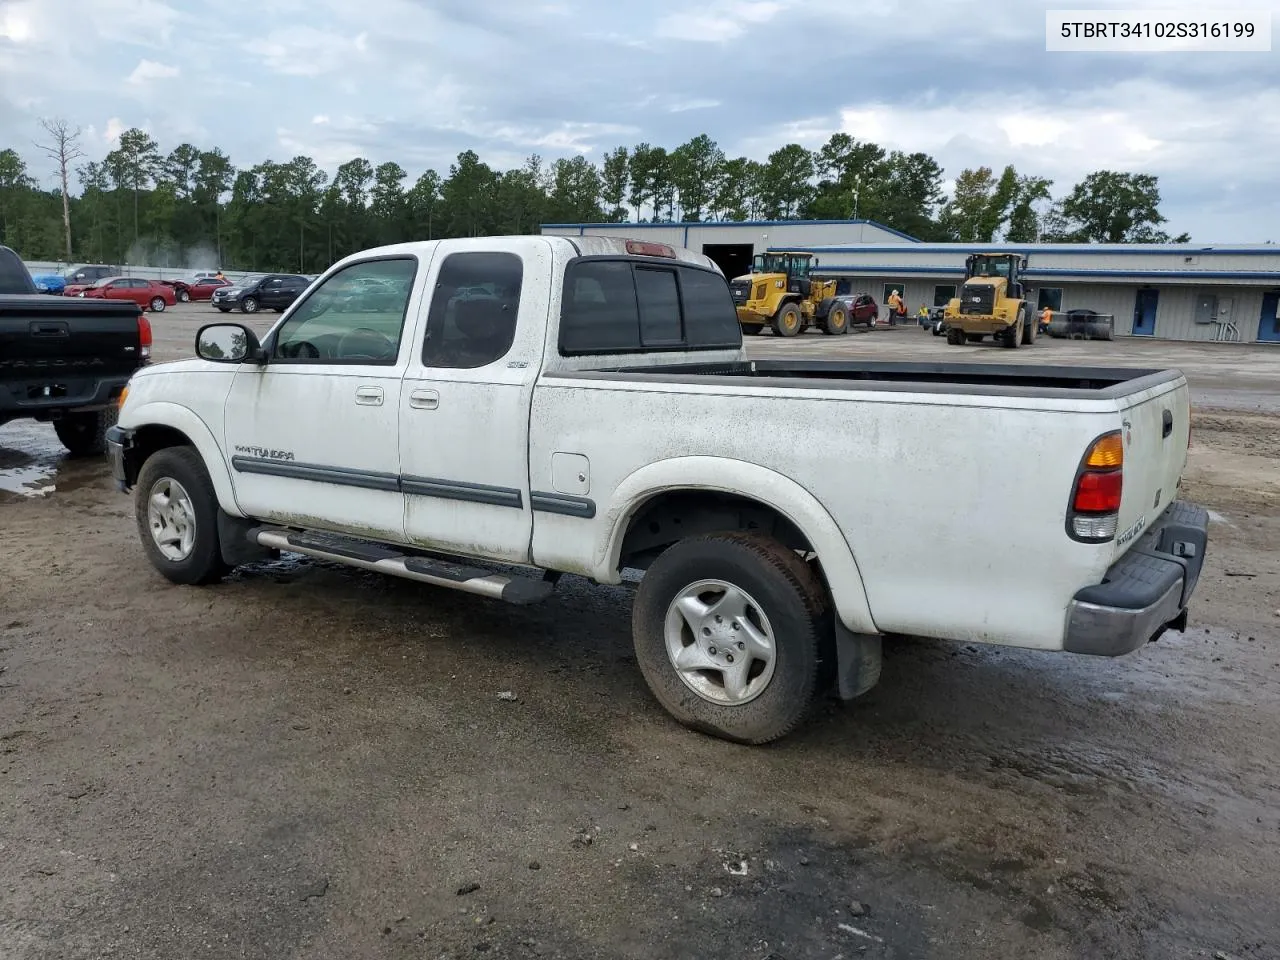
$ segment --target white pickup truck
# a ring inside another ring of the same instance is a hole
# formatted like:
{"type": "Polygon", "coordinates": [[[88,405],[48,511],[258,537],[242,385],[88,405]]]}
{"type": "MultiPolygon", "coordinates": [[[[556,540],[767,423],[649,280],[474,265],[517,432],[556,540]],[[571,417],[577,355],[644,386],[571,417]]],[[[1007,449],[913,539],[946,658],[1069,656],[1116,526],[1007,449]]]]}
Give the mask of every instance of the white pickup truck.
{"type": "Polygon", "coordinates": [[[681,722],[728,739],[762,744],[795,729],[813,700],[833,688],[848,700],[878,682],[882,635],[905,634],[1115,657],[1183,625],[1206,549],[1207,513],[1176,498],[1189,438],[1188,387],[1181,372],[1016,365],[748,360],[726,280],[709,260],[690,251],[637,241],[539,236],[443,240],[390,246],[346,257],[314,282],[262,340],[242,325],[217,322],[198,331],[195,359],[149,366],[134,374],[108,442],[114,475],[124,490],[135,489],[137,524],[145,552],[164,577],[181,584],[212,583],[232,567],[288,551],[516,603],[545,600],[562,572],[616,585],[626,570],[642,570],[631,621],[638,663],[657,700],[681,722]]]}

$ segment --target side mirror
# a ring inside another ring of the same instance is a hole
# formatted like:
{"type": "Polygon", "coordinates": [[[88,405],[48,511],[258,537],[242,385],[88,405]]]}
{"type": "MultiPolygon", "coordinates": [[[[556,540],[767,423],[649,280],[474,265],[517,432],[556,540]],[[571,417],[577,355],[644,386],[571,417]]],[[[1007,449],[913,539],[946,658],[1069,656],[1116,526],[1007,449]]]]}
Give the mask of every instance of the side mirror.
{"type": "Polygon", "coordinates": [[[223,363],[262,362],[264,354],[256,335],[246,327],[239,324],[225,323],[216,323],[202,327],[196,334],[196,353],[201,359],[223,363]]]}

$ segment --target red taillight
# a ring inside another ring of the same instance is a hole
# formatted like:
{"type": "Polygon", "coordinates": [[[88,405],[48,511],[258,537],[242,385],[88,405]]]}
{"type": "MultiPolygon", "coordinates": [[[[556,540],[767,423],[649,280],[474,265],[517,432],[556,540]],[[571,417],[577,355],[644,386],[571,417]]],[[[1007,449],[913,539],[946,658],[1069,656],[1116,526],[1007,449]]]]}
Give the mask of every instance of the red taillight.
{"type": "Polygon", "coordinates": [[[1099,543],[1114,539],[1117,529],[1123,491],[1124,440],[1121,431],[1113,431],[1096,439],[1085,452],[1073,491],[1068,516],[1068,532],[1075,539],[1086,542],[1099,543]]]}
{"type": "Polygon", "coordinates": [[[153,341],[152,329],[149,321],[145,314],[140,312],[138,316],[138,328],[140,347],[140,355],[144,358],[149,358],[153,341]]]}
{"type": "Polygon", "coordinates": [[[1123,483],[1122,469],[1109,472],[1089,472],[1082,475],[1077,485],[1073,505],[1074,511],[1084,513],[1109,513],[1118,512],[1121,503],[1123,483]]]}

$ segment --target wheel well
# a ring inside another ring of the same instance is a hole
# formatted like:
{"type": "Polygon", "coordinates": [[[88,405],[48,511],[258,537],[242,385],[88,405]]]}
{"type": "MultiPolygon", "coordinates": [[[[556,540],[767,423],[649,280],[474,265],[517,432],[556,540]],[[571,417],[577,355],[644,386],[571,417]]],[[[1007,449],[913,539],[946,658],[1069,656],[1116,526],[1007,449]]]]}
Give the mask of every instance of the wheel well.
{"type": "Polygon", "coordinates": [[[774,508],[746,497],[710,491],[674,491],[659,495],[643,504],[629,521],[619,555],[619,568],[644,569],[671,544],[691,536],[734,531],[755,532],[767,535],[788,547],[809,556],[813,553],[812,546],[798,527],[774,508]]]}
{"type": "Polygon", "coordinates": [[[191,439],[178,429],[161,425],[149,425],[137,429],[133,436],[133,442],[130,453],[137,471],[155,453],[162,449],[174,446],[193,445],[191,439]]]}

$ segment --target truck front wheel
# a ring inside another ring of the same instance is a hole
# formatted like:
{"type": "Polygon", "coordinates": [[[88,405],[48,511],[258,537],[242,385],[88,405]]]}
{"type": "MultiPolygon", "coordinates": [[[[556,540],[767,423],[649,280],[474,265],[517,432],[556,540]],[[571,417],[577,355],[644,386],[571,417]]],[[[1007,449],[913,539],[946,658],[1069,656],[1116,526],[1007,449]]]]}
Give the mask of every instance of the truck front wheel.
{"type": "Polygon", "coordinates": [[[802,325],[802,318],[800,309],[795,303],[789,303],[780,308],[772,323],[776,335],[784,337],[792,337],[800,332],[802,325]]]}
{"type": "Polygon", "coordinates": [[[143,548],[152,564],[161,574],[174,583],[192,585],[217,582],[230,569],[221,556],[217,526],[218,503],[211,479],[198,452],[190,445],[164,448],[147,459],[139,472],[135,495],[135,516],[143,548]]]}
{"type": "Polygon", "coordinates": [[[649,568],[639,586],[633,608],[633,638],[639,666],[653,694],[670,714],[687,726],[732,741],[757,745],[781,738],[801,724],[820,686],[822,642],[829,631],[825,593],[810,569],[795,552],[769,538],[751,534],[725,533],[689,538],[669,547],[649,568]]]}

